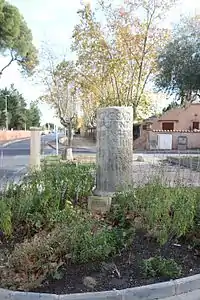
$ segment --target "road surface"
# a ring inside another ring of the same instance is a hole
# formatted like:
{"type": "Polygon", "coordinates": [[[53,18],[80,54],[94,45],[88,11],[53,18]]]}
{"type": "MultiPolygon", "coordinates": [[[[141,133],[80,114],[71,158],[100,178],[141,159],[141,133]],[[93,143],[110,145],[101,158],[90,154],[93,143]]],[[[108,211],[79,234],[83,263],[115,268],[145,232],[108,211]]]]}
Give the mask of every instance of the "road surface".
{"type": "MultiPolygon", "coordinates": [[[[26,140],[25,140],[10,144],[6,146],[1,146],[0,149],[0,189],[2,189],[8,182],[13,181],[18,182],[22,176],[26,173],[28,164],[29,164],[30,146],[30,139],[26,140]]],[[[56,153],[55,152],[55,150],[48,146],[47,142],[54,140],[55,138],[55,134],[50,134],[45,136],[41,136],[41,151],[42,155],[47,155],[56,153]]]]}
{"type": "MultiPolygon", "coordinates": [[[[0,145],[0,189],[9,181],[15,179],[16,183],[22,175],[26,173],[29,162],[30,146],[30,140],[24,140],[19,142],[13,143],[4,147],[0,145]]],[[[138,151],[133,154],[135,160],[138,156],[142,155],[145,161],[153,162],[164,159],[168,156],[190,155],[191,156],[199,154],[199,152],[195,151],[191,152],[187,151],[180,153],[173,151],[167,153],[163,151],[159,152],[144,152],[142,153],[138,151]]],[[[55,141],[55,134],[51,134],[47,135],[41,136],[41,151],[42,155],[55,154],[56,150],[48,146],[48,142],[55,141]]],[[[95,154],[96,152],[95,148],[85,148],[82,147],[78,148],[73,148],[73,152],[76,154],[95,154]]]]}

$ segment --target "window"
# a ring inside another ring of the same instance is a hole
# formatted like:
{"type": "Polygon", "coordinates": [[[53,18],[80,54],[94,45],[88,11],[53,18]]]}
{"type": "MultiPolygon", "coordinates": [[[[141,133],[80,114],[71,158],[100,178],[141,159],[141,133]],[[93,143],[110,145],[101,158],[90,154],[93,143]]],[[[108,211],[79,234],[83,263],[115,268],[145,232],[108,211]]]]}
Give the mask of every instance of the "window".
{"type": "Polygon", "coordinates": [[[142,126],[143,131],[144,130],[147,130],[147,125],[146,124],[142,126]]]}
{"type": "Polygon", "coordinates": [[[195,129],[199,129],[199,122],[193,122],[193,131],[195,129]]]}
{"type": "Polygon", "coordinates": [[[162,130],[174,130],[174,122],[165,122],[167,123],[163,122],[162,125],[162,130]]]}

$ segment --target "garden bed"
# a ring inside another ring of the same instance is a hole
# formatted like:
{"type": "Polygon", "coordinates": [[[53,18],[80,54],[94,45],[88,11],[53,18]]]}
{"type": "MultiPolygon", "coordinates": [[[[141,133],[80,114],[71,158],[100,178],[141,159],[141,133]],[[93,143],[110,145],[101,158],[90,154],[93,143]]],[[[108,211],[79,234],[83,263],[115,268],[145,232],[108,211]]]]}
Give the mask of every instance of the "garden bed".
{"type": "MultiPolygon", "coordinates": [[[[83,264],[79,264],[73,265],[67,264],[62,268],[63,276],[61,279],[57,280],[48,279],[44,282],[42,287],[32,290],[36,292],[58,294],[79,293],[102,291],[114,290],[114,289],[118,290],[151,284],[166,281],[171,279],[169,276],[165,277],[165,275],[145,278],[145,273],[141,267],[141,263],[145,260],[160,255],[160,249],[157,243],[148,239],[143,233],[138,233],[134,240],[132,245],[129,249],[124,251],[119,255],[117,255],[112,258],[102,262],[83,264]]],[[[174,278],[189,276],[200,273],[200,253],[198,253],[192,249],[188,249],[188,244],[182,243],[180,247],[173,244],[170,245],[165,254],[166,259],[173,259],[182,269],[180,276],[175,276],[174,278]]]]}
{"type": "Polygon", "coordinates": [[[108,214],[92,213],[87,210],[87,198],[91,193],[94,183],[95,164],[58,164],[43,164],[41,172],[32,173],[25,179],[20,186],[10,186],[8,190],[1,195],[0,206],[0,287],[8,289],[60,294],[92,292],[127,288],[155,283],[192,275],[200,273],[200,201],[199,188],[178,186],[174,188],[165,187],[158,180],[154,180],[145,186],[119,192],[113,197],[111,210],[108,214]]]}

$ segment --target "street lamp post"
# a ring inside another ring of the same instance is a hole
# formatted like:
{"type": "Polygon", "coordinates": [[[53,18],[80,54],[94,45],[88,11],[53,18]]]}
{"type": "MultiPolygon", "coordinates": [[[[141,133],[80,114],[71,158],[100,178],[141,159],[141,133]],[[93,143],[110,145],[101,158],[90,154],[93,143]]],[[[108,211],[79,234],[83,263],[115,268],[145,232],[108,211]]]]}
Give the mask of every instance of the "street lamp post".
{"type": "Polygon", "coordinates": [[[6,123],[6,130],[8,130],[8,106],[7,95],[5,95],[5,109],[6,123]]]}

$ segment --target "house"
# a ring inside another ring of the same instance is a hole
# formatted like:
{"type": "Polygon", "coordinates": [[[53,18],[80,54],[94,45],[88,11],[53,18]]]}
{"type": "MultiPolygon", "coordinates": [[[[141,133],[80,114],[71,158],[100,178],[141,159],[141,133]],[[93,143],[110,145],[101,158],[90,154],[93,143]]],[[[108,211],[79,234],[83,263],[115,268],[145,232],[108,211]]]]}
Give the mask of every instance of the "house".
{"type": "Polygon", "coordinates": [[[166,112],[166,113],[159,117],[153,117],[146,120],[141,124],[140,129],[140,136],[135,142],[134,148],[139,149],[189,149],[200,148],[200,103],[191,103],[185,107],[179,108],[175,108],[166,112]]]}

